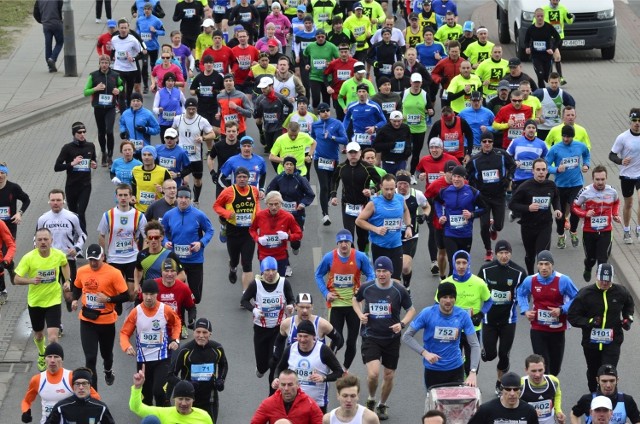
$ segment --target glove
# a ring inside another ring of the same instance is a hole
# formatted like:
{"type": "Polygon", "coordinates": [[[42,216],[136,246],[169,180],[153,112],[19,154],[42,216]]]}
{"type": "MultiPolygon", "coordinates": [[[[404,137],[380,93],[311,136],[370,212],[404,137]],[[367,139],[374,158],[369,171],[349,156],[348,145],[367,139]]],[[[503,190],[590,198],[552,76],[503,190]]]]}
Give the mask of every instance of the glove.
{"type": "Polygon", "coordinates": [[[4,261],[3,261],[1,262],[0,263],[0,273],[2,273],[7,265],[8,264],[4,261]]]}
{"type": "Polygon", "coordinates": [[[121,184],[121,180],[117,177],[115,177],[111,180],[114,185],[116,185],[121,184]]]}
{"type": "Polygon", "coordinates": [[[380,68],[381,66],[379,62],[377,61],[376,60],[373,64],[373,67],[376,69],[380,68]]]}
{"type": "Polygon", "coordinates": [[[633,320],[630,316],[629,318],[624,318],[622,322],[622,327],[625,331],[629,331],[631,327],[633,320]]]}
{"type": "Polygon", "coordinates": [[[259,241],[260,245],[265,246],[267,245],[267,238],[266,236],[262,236],[258,238],[258,243],[259,241]]]}
{"type": "Polygon", "coordinates": [[[189,321],[187,325],[187,328],[191,330],[195,330],[195,325],[196,321],[195,319],[190,321],[189,321]]]}
{"type": "Polygon", "coordinates": [[[569,20],[573,20],[575,16],[573,13],[569,13],[568,12],[567,17],[569,20]]]}
{"type": "Polygon", "coordinates": [[[224,386],[225,380],[221,378],[217,378],[215,382],[215,390],[219,392],[224,391],[224,386]]]}
{"type": "Polygon", "coordinates": [[[199,64],[200,62],[199,60],[195,60],[195,68],[199,68],[199,64]]]}
{"type": "Polygon", "coordinates": [[[481,324],[485,314],[483,312],[479,312],[471,316],[471,319],[474,326],[477,326],[481,324]]]}
{"type": "Polygon", "coordinates": [[[424,224],[426,220],[426,216],[422,214],[417,216],[417,222],[420,224],[424,224]]]}
{"type": "Polygon", "coordinates": [[[32,422],[32,418],[31,409],[28,410],[22,414],[22,416],[21,421],[24,423],[28,423],[32,422]]]}
{"type": "Polygon", "coordinates": [[[136,126],[135,129],[136,131],[142,133],[142,134],[146,134],[147,130],[145,126],[144,126],[138,125],[140,126],[136,126]]]}
{"type": "Polygon", "coordinates": [[[130,138],[129,137],[128,132],[126,131],[122,132],[120,132],[120,137],[122,140],[130,138]]]}
{"type": "Polygon", "coordinates": [[[213,184],[216,185],[218,184],[218,174],[215,170],[211,170],[210,173],[210,175],[212,179],[213,184]]]}
{"type": "Polygon", "coordinates": [[[589,322],[590,326],[595,328],[596,327],[600,327],[602,324],[602,318],[601,316],[598,316],[591,318],[589,322]]]}
{"type": "Polygon", "coordinates": [[[277,231],[277,233],[279,240],[288,240],[289,236],[288,233],[287,233],[283,231],[277,231]]]}
{"type": "Polygon", "coordinates": [[[259,319],[262,315],[262,313],[260,309],[258,308],[254,308],[252,312],[254,317],[254,318],[259,319]]]}

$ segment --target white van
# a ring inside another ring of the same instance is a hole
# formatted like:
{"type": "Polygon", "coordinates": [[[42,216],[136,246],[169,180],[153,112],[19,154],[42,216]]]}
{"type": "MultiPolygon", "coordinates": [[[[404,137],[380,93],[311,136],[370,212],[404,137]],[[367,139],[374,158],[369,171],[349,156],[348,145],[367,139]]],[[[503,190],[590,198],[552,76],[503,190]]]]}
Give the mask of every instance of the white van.
{"type": "MultiPolygon", "coordinates": [[[[601,49],[602,59],[609,60],[614,59],[617,27],[613,0],[560,0],[560,4],[565,6],[569,12],[575,15],[574,24],[564,26],[565,37],[563,43],[563,49],[585,50],[590,49],[601,49]]],[[[545,0],[495,0],[497,4],[497,12],[499,39],[502,44],[508,44],[512,39],[516,46],[516,54],[522,60],[528,60],[525,50],[524,41],[526,30],[533,22],[535,9],[541,7],[545,4],[545,0]]]]}

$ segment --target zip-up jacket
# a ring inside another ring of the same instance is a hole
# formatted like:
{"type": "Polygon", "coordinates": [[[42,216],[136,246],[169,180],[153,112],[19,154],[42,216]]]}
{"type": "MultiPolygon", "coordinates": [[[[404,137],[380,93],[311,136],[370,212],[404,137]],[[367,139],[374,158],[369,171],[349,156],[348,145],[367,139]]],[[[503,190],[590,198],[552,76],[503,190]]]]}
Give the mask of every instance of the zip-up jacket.
{"type": "Polygon", "coordinates": [[[214,232],[210,219],[201,211],[191,205],[184,210],[177,207],[170,210],[164,215],[162,222],[165,232],[164,245],[168,242],[172,243],[174,252],[178,255],[182,263],[204,263],[204,250],[213,237],[214,232]],[[180,251],[176,251],[176,246],[184,246],[189,245],[194,242],[200,242],[202,245],[198,252],[191,251],[188,255],[183,255],[180,251]]]}
{"type": "Polygon", "coordinates": [[[340,180],[343,180],[342,198],[342,202],[357,205],[365,205],[370,199],[362,194],[362,190],[370,187],[370,181],[379,186],[381,178],[375,168],[361,161],[355,165],[351,165],[347,159],[346,161],[338,165],[333,175],[331,187],[330,198],[337,197],[337,193],[340,180]]]}
{"type": "Polygon", "coordinates": [[[261,260],[270,255],[277,260],[281,260],[288,257],[287,246],[289,241],[298,241],[302,239],[303,234],[293,215],[285,210],[281,209],[273,216],[268,208],[260,211],[256,214],[249,231],[250,235],[258,245],[258,259],[261,260]],[[275,246],[262,246],[259,242],[259,237],[276,235],[279,230],[288,233],[288,240],[281,240],[279,244],[275,246]]]}
{"type": "Polygon", "coordinates": [[[481,278],[484,280],[492,294],[493,304],[484,318],[484,324],[499,326],[516,323],[517,319],[516,303],[516,297],[517,289],[527,276],[527,271],[517,264],[510,260],[505,266],[496,259],[491,262],[483,264],[477,274],[481,278]]]}
{"type": "Polygon", "coordinates": [[[115,421],[105,403],[89,396],[82,399],[74,395],[58,402],[53,408],[46,422],[53,423],[73,422],[80,424],[88,423],[115,424],[115,421]]]}
{"type": "Polygon", "coordinates": [[[592,184],[583,188],[578,194],[571,207],[571,213],[572,213],[584,219],[584,223],[583,232],[589,232],[612,231],[612,216],[619,216],[619,210],[620,202],[618,193],[614,188],[607,184],[603,190],[596,190],[592,184]],[[592,217],[587,217],[587,212],[592,209],[595,213],[592,217]],[[605,216],[606,219],[600,218],[605,216]]]}
{"type": "Polygon", "coordinates": [[[341,122],[334,118],[316,120],[312,125],[310,135],[316,140],[317,144],[314,153],[314,161],[321,157],[327,159],[331,159],[337,162],[340,156],[339,144],[347,145],[348,141],[347,134],[341,122]]]}
{"type": "MultiPolygon", "coordinates": [[[[266,190],[266,193],[273,191],[278,191],[282,195],[284,202],[294,202],[296,208],[301,203],[306,207],[310,206],[314,199],[315,195],[308,181],[305,177],[301,176],[299,172],[296,171],[292,174],[288,174],[284,171],[278,175],[271,181],[266,190]]],[[[305,209],[299,210],[295,209],[290,212],[295,216],[305,216],[305,209]]]]}
{"type": "Polygon", "coordinates": [[[590,167],[590,154],[589,150],[585,144],[574,140],[570,144],[560,143],[553,145],[549,150],[545,158],[549,166],[549,172],[555,175],[555,181],[557,186],[562,188],[581,186],[584,184],[584,180],[582,170],[582,166],[590,167]],[[558,172],[558,166],[565,164],[565,172],[558,172]]]}
{"type": "Polygon", "coordinates": [[[273,133],[273,132],[282,133],[282,123],[286,117],[283,110],[285,106],[291,111],[295,109],[292,103],[283,95],[274,92],[276,99],[272,101],[266,95],[260,95],[255,102],[255,109],[253,113],[253,118],[261,118],[263,121],[263,131],[273,133]]]}
{"type": "Polygon", "coordinates": [[[151,135],[156,135],[160,133],[160,126],[152,111],[142,107],[136,111],[130,108],[123,112],[120,118],[120,133],[128,132],[128,138],[131,140],[142,140],[145,146],[140,146],[138,150],[147,145],[151,145],[150,139],[151,135]],[[135,128],[141,126],[145,127],[144,131],[139,131],[135,128]]]}
{"type": "Polygon", "coordinates": [[[478,190],[466,184],[459,188],[452,185],[441,190],[435,201],[435,211],[438,218],[446,216],[447,220],[443,226],[445,237],[464,238],[471,238],[473,234],[473,220],[482,215],[485,211],[485,204],[480,195],[478,190]],[[462,224],[459,220],[463,210],[467,210],[473,214],[471,218],[462,224]]]}
{"type": "Polygon", "coordinates": [[[388,123],[377,131],[374,147],[379,154],[380,152],[382,161],[397,162],[408,160],[412,153],[412,148],[410,128],[407,124],[403,123],[397,130],[391,123],[388,123]]]}
{"type": "Polygon", "coordinates": [[[540,183],[534,179],[530,179],[519,185],[514,193],[511,201],[509,204],[509,209],[520,214],[522,218],[518,221],[520,225],[528,227],[536,227],[541,230],[545,227],[552,224],[553,220],[551,209],[556,210],[561,210],[559,194],[558,190],[554,182],[546,179],[540,183]],[[540,210],[533,212],[529,211],[529,206],[534,202],[541,204],[540,210]]]}
{"type": "Polygon", "coordinates": [[[516,168],[513,158],[502,149],[495,148],[487,153],[481,152],[473,156],[466,166],[468,176],[469,184],[479,190],[483,196],[493,198],[504,199],[504,193],[516,168]]]}

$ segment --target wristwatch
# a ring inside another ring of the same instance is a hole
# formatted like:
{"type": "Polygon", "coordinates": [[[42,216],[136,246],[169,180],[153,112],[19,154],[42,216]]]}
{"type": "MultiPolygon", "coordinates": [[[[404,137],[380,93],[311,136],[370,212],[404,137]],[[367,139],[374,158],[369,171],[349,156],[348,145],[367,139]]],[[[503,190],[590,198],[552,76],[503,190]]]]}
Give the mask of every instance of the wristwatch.
{"type": "Polygon", "coordinates": [[[476,368],[472,368],[471,370],[470,368],[470,372],[476,373],[477,375],[477,369],[476,368]]]}
{"type": "Polygon", "coordinates": [[[171,340],[171,342],[175,342],[176,344],[180,345],[180,340],[178,339],[175,339],[171,340]]]}
{"type": "Polygon", "coordinates": [[[407,326],[406,325],[404,322],[400,321],[401,328],[403,329],[407,326]]]}

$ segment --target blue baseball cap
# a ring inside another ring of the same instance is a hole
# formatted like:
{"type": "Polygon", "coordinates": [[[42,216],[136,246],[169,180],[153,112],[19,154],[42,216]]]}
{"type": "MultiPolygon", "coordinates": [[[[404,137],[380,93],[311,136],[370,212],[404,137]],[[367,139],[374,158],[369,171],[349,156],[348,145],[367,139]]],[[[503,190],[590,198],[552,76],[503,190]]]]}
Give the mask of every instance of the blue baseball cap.
{"type": "Polygon", "coordinates": [[[356,2],[353,7],[353,10],[359,9],[363,9],[363,7],[361,3],[362,2],[356,2]]]}
{"type": "Polygon", "coordinates": [[[261,262],[260,267],[261,272],[263,273],[267,270],[277,270],[278,268],[278,264],[276,259],[270,256],[264,258],[261,262]]]}
{"type": "Polygon", "coordinates": [[[466,31],[473,32],[474,28],[474,22],[472,21],[465,21],[464,25],[463,26],[463,31],[466,31]]]}
{"type": "Polygon", "coordinates": [[[113,28],[117,27],[117,23],[116,20],[111,19],[107,21],[107,27],[109,28],[113,28]]]}
{"type": "Polygon", "coordinates": [[[348,241],[352,243],[353,243],[353,237],[351,233],[346,229],[341,229],[336,235],[336,243],[339,243],[343,241],[348,241]]]}
{"type": "Polygon", "coordinates": [[[249,144],[253,145],[254,143],[253,137],[246,135],[240,139],[240,144],[249,144]]]}
{"type": "Polygon", "coordinates": [[[306,9],[307,10],[305,5],[300,5],[297,7],[297,11],[300,12],[306,13],[306,9]]]}

